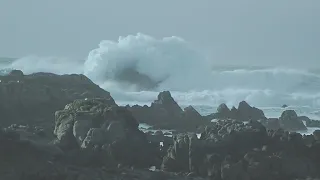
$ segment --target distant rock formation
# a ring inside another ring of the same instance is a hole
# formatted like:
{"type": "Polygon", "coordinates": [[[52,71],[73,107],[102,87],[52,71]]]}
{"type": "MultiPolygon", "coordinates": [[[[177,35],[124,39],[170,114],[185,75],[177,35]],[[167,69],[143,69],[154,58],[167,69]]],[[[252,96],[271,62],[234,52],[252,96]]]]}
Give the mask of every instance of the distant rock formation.
{"type": "Polygon", "coordinates": [[[299,120],[300,119],[305,122],[307,127],[316,127],[320,128],[320,120],[313,120],[305,116],[299,116],[299,120]]]}
{"type": "Polygon", "coordinates": [[[308,127],[320,127],[320,121],[311,120],[307,117],[303,116],[298,116],[294,110],[285,110],[279,118],[266,118],[263,111],[255,107],[251,107],[247,102],[241,101],[239,104],[238,109],[234,107],[230,110],[225,103],[218,106],[216,114],[215,112],[205,117],[207,120],[218,119],[223,120],[228,119],[240,121],[244,121],[257,120],[261,122],[265,127],[271,130],[276,130],[280,128],[289,131],[293,132],[298,131],[303,131],[307,130],[306,126],[304,125],[303,121],[305,121],[308,127]]]}
{"type": "Polygon", "coordinates": [[[206,117],[208,119],[232,119],[242,121],[257,120],[261,120],[266,119],[266,118],[263,111],[255,107],[251,107],[247,102],[243,101],[241,101],[238,106],[238,109],[234,107],[230,110],[225,103],[221,104],[217,109],[217,112],[211,114],[206,117]]]}
{"type": "Polygon", "coordinates": [[[281,115],[279,119],[280,125],[282,128],[286,130],[295,132],[296,131],[303,131],[307,130],[307,129],[302,120],[299,118],[294,110],[285,110],[281,115]]]}
{"type": "Polygon", "coordinates": [[[150,107],[146,106],[140,106],[136,105],[131,107],[127,106],[127,107],[132,113],[135,118],[141,123],[145,123],[160,129],[173,129],[187,131],[196,131],[205,126],[211,123],[202,116],[191,106],[188,107],[183,110],[181,108],[177,103],[172,97],[170,91],[164,91],[159,93],[158,98],[152,103],[150,107]]]}
{"type": "Polygon", "coordinates": [[[281,129],[292,132],[301,131],[306,131],[307,129],[306,124],[308,127],[308,123],[304,124],[303,121],[310,122],[308,121],[312,121],[307,117],[303,116],[298,116],[294,110],[284,110],[279,118],[271,118],[263,120],[260,122],[268,129],[273,130],[277,130],[281,128],[281,129]]]}

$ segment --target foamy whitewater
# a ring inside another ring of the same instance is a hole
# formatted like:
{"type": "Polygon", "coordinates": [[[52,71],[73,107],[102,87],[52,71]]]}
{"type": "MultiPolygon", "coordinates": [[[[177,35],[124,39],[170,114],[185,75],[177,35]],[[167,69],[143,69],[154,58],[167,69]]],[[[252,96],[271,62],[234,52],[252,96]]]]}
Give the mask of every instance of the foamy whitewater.
{"type": "Polygon", "coordinates": [[[214,112],[219,104],[225,103],[229,106],[237,105],[242,99],[252,105],[263,109],[267,117],[279,117],[282,111],[281,106],[286,103],[290,109],[295,109],[299,115],[306,115],[312,119],[320,120],[320,74],[313,71],[283,68],[222,67],[216,67],[212,65],[220,60],[209,60],[195,48],[183,39],[178,37],[168,37],[159,39],[139,33],[138,34],[121,37],[116,41],[105,40],[100,42],[98,48],[90,51],[85,61],[72,61],[61,58],[26,57],[6,64],[0,64],[3,74],[7,73],[11,69],[20,69],[26,74],[42,71],[60,74],[83,73],[100,86],[110,92],[118,104],[150,104],[156,97],[159,91],[170,90],[173,96],[181,106],[193,105],[202,114],[208,114],[214,112]],[[154,86],[145,88],[136,83],[129,82],[132,74],[121,76],[127,69],[139,75],[138,80],[143,81],[147,78],[154,86]]]}

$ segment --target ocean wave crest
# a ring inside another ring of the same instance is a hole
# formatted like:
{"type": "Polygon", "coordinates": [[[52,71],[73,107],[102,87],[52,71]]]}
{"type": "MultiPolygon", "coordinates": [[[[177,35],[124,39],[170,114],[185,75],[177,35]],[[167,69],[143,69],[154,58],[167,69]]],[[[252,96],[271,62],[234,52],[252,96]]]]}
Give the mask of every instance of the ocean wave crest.
{"type": "Polygon", "coordinates": [[[254,68],[250,67],[244,68],[227,68],[225,69],[211,66],[220,60],[209,60],[194,47],[184,39],[177,37],[168,37],[159,39],[139,33],[136,35],[130,35],[125,37],[121,37],[116,41],[106,40],[102,41],[97,48],[90,51],[85,61],[72,61],[68,59],[55,58],[26,57],[17,60],[3,68],[12,69],[21,69],[27,74],[40,71],[60,74],[83,73],[106,90],[110,91],[116,100],[123,102],[147,103],[155,99],[158,92],[164,90],[170,90],[175,98],[182,104],[202,104],[215,106],[221,103],[226,103],[229,105],[235,105],[240,101],[245,100],[256,106],[263,106],[267,107],[285,104],[301,106],[307,106],[320,107],[320,78],[319,74],[307,70],[284,68],[254,68]]]}

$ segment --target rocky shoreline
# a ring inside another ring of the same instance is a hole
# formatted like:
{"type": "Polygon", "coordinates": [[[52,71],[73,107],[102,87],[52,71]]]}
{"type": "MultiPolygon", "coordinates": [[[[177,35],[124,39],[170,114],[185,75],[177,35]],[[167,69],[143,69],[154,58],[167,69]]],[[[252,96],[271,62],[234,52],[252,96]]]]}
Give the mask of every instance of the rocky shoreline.
{"type": "Polygon", "coordinates": [[[294,131],[304,131],[308,127],[319,127],[319,123],[306,117],[300,117],[292,110],[285,110],[279,118],[267,119],[262,110],[251,106],[244,101],[240,102],[238,107],[229,109],[225,104],[221,104],[215,113],[208,116],[202,116],[191,106],[181,109],[171,96],[169,91],[160,92],[157,99],[150,106],[118,106],[109,92],[105,91],[83,75],[58,75],[47,73],[40,73],[25,75],[20,71],[16,70],[5,76],[0,76],[0,144],[0,179],[9,180],[95,180],[118,179],[164,180],[195,179],[230,180],[276,180],[315,179],[320,178],[320,131],[316,130],[312,135],[302,135],[294,131]],[[172,137],[168,137],[161,130],[152,134],[143,132],[139,128],[140,123],[150,124],[155,130],[168,129],[176,130],[172,137]],[[201,134],[200,139],[196,134],[201,134]]]}

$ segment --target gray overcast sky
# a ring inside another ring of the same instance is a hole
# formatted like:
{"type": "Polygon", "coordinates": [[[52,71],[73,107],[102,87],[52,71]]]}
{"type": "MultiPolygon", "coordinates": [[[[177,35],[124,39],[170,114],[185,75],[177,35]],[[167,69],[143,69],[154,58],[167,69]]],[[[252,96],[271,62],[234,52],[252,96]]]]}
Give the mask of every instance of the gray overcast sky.
{"type": "Polygon", "coordinates": [[[0,0],[0,56],[21,57],[26,55],[35,54],[42,56],[60,56],[74,58],[85,58],[90,50],[98,46],[99,42],[104,39],[118,40],[118,36],[123,36],[140,32],[157,37],[170,36],[179,36],[199,46],[205,47],[206,51],[215,63],[228,63],[262,65],[284,65],[289,63],[294,66],[301,66],[320,67],[320,0],[232,0],[228,1],[216,0],[160,0],[156,1],[148,0],[21,0],[0,0]]]}

